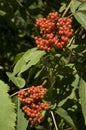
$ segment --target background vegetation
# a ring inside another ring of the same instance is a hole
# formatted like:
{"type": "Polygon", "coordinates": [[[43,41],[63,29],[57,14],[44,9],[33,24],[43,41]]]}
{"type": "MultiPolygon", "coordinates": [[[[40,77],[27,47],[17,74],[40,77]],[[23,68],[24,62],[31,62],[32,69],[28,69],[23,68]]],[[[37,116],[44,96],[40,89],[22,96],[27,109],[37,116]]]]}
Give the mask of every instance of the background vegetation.
{"type": "Polygon", "coordinates": [[[0,80],[0,130],[48,130],[46,129],[52,130],[56,129],[57,130],[86,130],[86,1],[82,0],[70,0],[72,1],[67,0],[63,1],[64,0],[52,0],[54,1],[46,0],[0,0],[0,80]],[[53,12],[58,11],[60,17],[63,16],[67,17],[72,16],[73,20],[72,26],[74,30],[74,35],[70,40],[68,46],[61,50],[52,49],[52,51],[48,53],[37,49],[34,39],[35,36],[39,36],[39,30],[35,27],[35,23],[36,19],[42,17],[46,17],[49,12],[53,12]],[[21,109],[20,103],[17,97],[17,93],[20,89],[24,89],[29,87],[33,85],[38,85],[42,84],[46,79],[47,83],[43,86],[49,89],[45,96],[44,100],[50,102],[51,106],[50,110],[46,112],[43,122],[39,125],[34,125],[29,124],[25,115],[21,109]]]}

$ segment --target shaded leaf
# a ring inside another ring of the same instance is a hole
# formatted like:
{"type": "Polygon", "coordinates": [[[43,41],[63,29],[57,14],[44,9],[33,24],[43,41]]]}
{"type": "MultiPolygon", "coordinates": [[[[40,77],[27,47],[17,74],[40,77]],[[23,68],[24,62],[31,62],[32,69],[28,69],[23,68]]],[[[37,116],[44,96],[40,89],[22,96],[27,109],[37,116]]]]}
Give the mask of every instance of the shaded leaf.
{"type": "Polygon", "coordinates": [[[34,79],[38,78],[43,70],[44,69],[42,69],[38,71],[35,76],[34,79]]]}
{"type": "Polygon", "coordinates": [[[79,89],[79,93],[81,106],[83,115],[84,116],[85,124],[86,126],[86,82],[82,79],[80,80],[79,89]]]}
{"type": "Polygon", "coordinates": [[[17,76],[16,78],[12,73],[8,72],[6,72],[6,73],[9,78],[17,87],[22,88],[25,86],[25,80],[22,78],[17,76]]]}
{"type": "Polygon", "coordinates": [[[48,87],[48,90],[44,96],[45,101],[48,101],[51,105],[51,109],[54,109],[56,106],[56,100],[54,99],[57,99],[57,92],[53,87],[52,85],[49,89],[48,87]]]}
{"type": "Polygon", "coordinates": [[[0,11],[0,15],[3,16],[7,13],[6,12],[1,10],[0,11]]]}
{"type": "Polygon", "coordinates": [[[75,99],[76,101],[76,96],[75,91],[78,87],[79,80],[79,76],[77,75],[75,75],[75,79],[72,84],[71,84],[73,88],[71,94],[64,99],[59,102],[58,105],[60,108],[64,103],[65,105],[65,102],[69,99],[75,99]]]}
{"type": "Polygon", "coordinates": [[[57,107],[56,113],[66,121],[73,129],[73,130],[77,130],[77,128],[76,128],[74,123],[72,119],[69,115],[67,111],[60,107],[58,109],[57,107]]]}
{"type": "Polygon", "coordinates": [[[10,98],[7,92],[8,92],[9,88],[9,86],[2,81],[0,79],[0,130],[15,130],[14,125],[15,127],[16,116],[14,108],[15,110],[15,107],[13,103],[12,103],[10,98]]]}

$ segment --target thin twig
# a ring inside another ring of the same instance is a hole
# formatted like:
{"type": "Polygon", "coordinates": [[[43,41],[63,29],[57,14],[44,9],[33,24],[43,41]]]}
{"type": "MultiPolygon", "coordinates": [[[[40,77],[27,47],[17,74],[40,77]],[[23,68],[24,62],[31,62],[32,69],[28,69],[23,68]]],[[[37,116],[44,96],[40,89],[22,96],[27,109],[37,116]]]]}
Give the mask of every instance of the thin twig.
{"type": "Polygon", "coordinates": [[[69,4],[63,14],[62,16],[63,18],[68,11],[73,1],[74,0],[71,0],[69,4]]]}
{"type": "MultiPolygon", "coordinates": [[[[12,97],[14,96],[17,95],[20,90],[16,92],[9,96],[12,97]]],[[[21,89],[25,91],[26,90],[28,90],[28,88],[24,88],[26,89],[21,89]]]]}
{"type": "Polygon", "coordinates": [[[54,115],[53,111],[50,111],[53,121],[54,125],[55,125],[55,129],[58,130],[59,130],[57,126],[57,125],[54,115]]]}
{"type": "Polygon", "coordinates": [[[44,86],[46,84],[47,80],[44,80],[43,84],[42,82],[42,86],[44,86]]]}

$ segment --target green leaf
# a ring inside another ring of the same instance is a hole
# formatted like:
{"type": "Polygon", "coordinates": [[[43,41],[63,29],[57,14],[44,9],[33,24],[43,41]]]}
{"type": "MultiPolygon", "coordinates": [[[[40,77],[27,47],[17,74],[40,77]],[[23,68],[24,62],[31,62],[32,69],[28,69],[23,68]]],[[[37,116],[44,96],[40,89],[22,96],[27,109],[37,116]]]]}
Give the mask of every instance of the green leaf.
{"type": "Polygon", "coordinates": [[[66,3],[62,3],[62,4],[59,10],[60,13],[64,11],[66,7],[66,3]]]}
{"type": "Polygon", "coordinates": [[[13,101],[16,105],[17,116],[16,129],[17,130],[26,130],[28,125],[28,120],[26,118],[24,113],[20,107],[21,105],[20,106],[20,101],[19,101],[17,96],[15,96],[13,97],[13,101]]]}
{"type": "Polygon", "coordinates": [[[29,56],[30,58],[32,52],[33,54],[36,49],[37,51],[37,48],[32,48],[34,49],[30,49],[24,53],[24,54],[18,61],[14,67],[13,72],[14,76],[15,75],[20,72],[20,71],[22,67],[26,62],[25,63],[27,55],[29,59],[29,56]]]}
{"type": "Polygon", "coordinates": [[[1,67],[0,65],[0,69],[3,69],[2,65],[1,67]]]}
{"type": "Polygon", "coordinates": [[[17,54],[14,60],[13,66],[14,65],[15,65],[19,59],[23,56],[24,52],[20,52],[22,53],[17,54]]]}
{"type": "Polygon", "coordinates": [[[16,78],[13,74],[14,73],[7,72],[6,73],[9,78],[17,87],[22,88],[25,86],[25,80],[22,78],[17,76],[16,78]]]}
{"type": "Polygon", "coordinates": [[[78,7],[80,6],[81,2],[77,1],[78,0],[73,0],[71,6],[70,5],[71,12],[75,12],[78,7]]]}
{"type": "Polygon", "coordinates": [[[70,8],[71,10],[71,11],[78,22],[86,29],[86,1],[82,2],[82,3],[76,0],[73,0],[73,1],[70,8]]]}
{"type": "Polygon", "coordinates": [[[16,116],[14,108],[15,110],[15,107],[13,103],[12,103],[10,98],[7,92],[8,92],[9,88],[9,86],[2,81],[0,79],[0,130],[15,130],[14,126],[15,127],[16,116]]]}
{"type": "Polygon", "coordinates": [[[75,91],[78,87],[79,79],[80,78],[79,75],[76,74],[75,76],[75,80],[71,83],[73,84],[71,84],[73,88],[71,94],[64,99],[59,102],[58,105],[60,108],[68,99],[72,99],[76,100],[76,96],[75,91]]]}
{"type": "Polygon", "coordinates": [[[76,11],[78,12],[74,13],[74,16],[79,23],[86,29],[86,11],[76,11]]]}
{"type": "Polygon", "coordinates": [[[45,54],[46,54],[45,51],[37,50],[37,48],[33,48],[31,49],[26,52],[25,53],[18,61],[14,67],[13,72],[14,75],[18,74],[19,75],[30,68],[32,66],[38,63],[41,57],[45,54]]]}
{"type": "Polygon", "coordinates": [[[20,5],[18,6],[23,7],[23,4],[22,6],[21,1],[17,0],[15,1],[20,5]]]}
{"type": "Polygon", "coordinates": [[[73,130],[77,130],[77,129],[72,119],[69,115],[67,111],[60,107],[58,109],[57,107],[56,113],[66,121],[73,129],[73,130]]]}
{"type": "Polygon", "coordinates": [[[82,2],[83,3],[79,6],[78,10],[81,10],[86,11],[86,1],[82,2]]]}
{"type": "Polygon", "coordinates": [[[28,120],[26,120],[24,112],[21,110],[19,101],[18,100],[18,104],[17,115],[17,130],[26,130],[28,125],[28,120]]]}
{"type": "Polygon", "coordinates": [[[57,93],[53,86],[53,85],[49,88],[48,89],[48,90],[44,96],[44,100],[49,102],[51,105],[51,109],[55,109],[56,107],[56,105],[57,93]]]}
{"type": "Polygon", "coordinates": [[[77,48],[78,46],[79,45],[71,44],[73,45],[69,46],[69,50],[70,48],[71,50],[77,48]]]}
{"type": "Polygon", "coordinates": [[[42,69],[38,71],[35,76],[34,79],[38,78],[43,70],[44,69],[42,69]]]}
{"type": "Polygon", "coordinates": [[[0,15],[3,16],[7,13],[1,10],[0,11],[0,15]]]}
{"type": "Polygon", "coordinates": [[[85,124],[86,126],[86,82],[82,79],[80,80],[79,89],[79,93],[81,106],[83,115],[84,116],[85,124]]]}
{"type": "Polygon", "coordinates": [[[29,63],[25,62],[27,63],[23,65],[19,73],[20,74],[27,70],[32,66],[38,63],[41,57],[45,54],[44,51],[36,51],[38,52],[34,52],[31,57],[30,60],[30,61],[27,62],[29,63]]]}

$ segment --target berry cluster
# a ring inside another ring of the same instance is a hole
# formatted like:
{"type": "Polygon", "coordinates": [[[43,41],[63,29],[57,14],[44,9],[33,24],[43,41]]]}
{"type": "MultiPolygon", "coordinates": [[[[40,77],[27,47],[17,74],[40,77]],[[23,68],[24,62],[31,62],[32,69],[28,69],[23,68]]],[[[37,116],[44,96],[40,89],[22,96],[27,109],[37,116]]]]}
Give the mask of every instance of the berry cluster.
{"type": "Polygon", "coordinates": [[[39,28],[40,28],[40,33],[42,37],[36,37],[34,38],[38,48],[41,49],[42,49],[49,52],[51,49],[53,47],[57,49],[61,49],[65,47],[68,43],[69,38],[73,35],[73,30],[71,25],[72,21],[72,18],[64,17],[59,18],[58,15],[58,13],[56,12],[51,12],[51,14],[50,12],[46,18],[40,18],[36,20],[36,24],[35,26],[39,28]]]}
{"type": "Polygon", "coordinates": [[[33,86],[29,88],[27,89],[29,90],[20,90],[18,93],[19,100],[20,100],[23,105],[22,110],[23,108],[23,111],[27,114],[25,115],[29,116],[29,122],[31,122],[33,124],[39,124],[41,123],[43,119],[43,115],[42,114],[43,110],[45,110],[49,109],[49,104],[43,102],[43,98],[45,93],[46,93],[47,89],[42,87],[42,85],[38,86],[33,86]]]}

